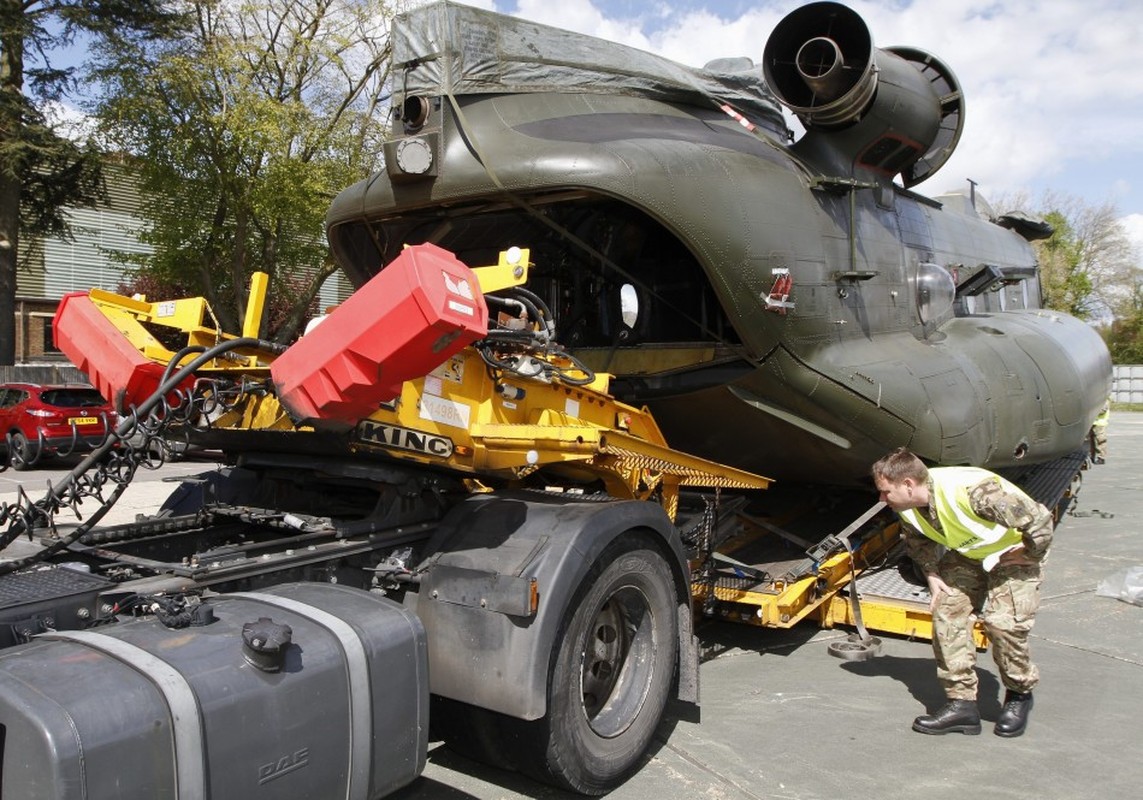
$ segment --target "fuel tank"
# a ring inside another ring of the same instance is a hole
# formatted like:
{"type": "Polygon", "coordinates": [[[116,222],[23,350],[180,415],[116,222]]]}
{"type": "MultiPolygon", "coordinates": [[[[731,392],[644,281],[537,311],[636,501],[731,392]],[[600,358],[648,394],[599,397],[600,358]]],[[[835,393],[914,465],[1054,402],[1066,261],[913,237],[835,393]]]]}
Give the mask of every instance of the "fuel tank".
{"type": "Polygon", "coordinates": [[[838,3],[812,3],[791,13],[774,31],[757,66],[751,58],[731,57],[694,69],[627,47],[451,3],[437,3],[401,15],[394,25],[395,114],[401,134],[387,145],[385,170],[339,194],[326,217],[330,244],[346,276],[361,286],[404,245],[431,241],[470,264],[489,263],[508,245],[528,245],[536,265],[529,286],[553,308],[560,340],[591,368],[613,374],[612,389],[625,402],[649,405],[672,446],[780,479],[846,484],[865,480],[869,464],[894,446],[907,445],[931,463],[1002,467],[1053,459],[1080,447],[1110,388],[1110,360],[1101,338],[1080,320],[1042,309],[1038,265],[1028,239],[1044,232],[997,217],[962,195],[928,198],[912,189],[941,168],[957,144],[965,121],[963,94],[951,69],[934,56],[908,46],[878,49],[860,16],[838,3]],[[783,115],[783,103],[806,130],[795,142],[783,115]]]}
{"type": "Polygon", "coordinates": [[[200,798],[245,800],[332,797],[378,798],[413,780],[424,768],[427,737],[428,691],[425,633],[417,618],[397,604],[359,590],[313,583],[280,585],[259,593],[224,595],[205,602],[195,627],[170,628],[153,617],[98,629],[47,634],[0,654],[0,797],[111,800],[118,798],[200,798]]]}

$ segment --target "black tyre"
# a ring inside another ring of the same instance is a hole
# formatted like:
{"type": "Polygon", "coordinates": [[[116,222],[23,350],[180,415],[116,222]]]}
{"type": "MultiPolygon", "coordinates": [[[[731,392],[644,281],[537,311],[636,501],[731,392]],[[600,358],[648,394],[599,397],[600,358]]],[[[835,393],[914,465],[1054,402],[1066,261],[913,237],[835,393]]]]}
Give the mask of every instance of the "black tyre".
{"type": "Polygon", "coordinates": [[[16,431],[11,434],[9,440],[9,463],[16,471],[24,471],[31,468],[34,460],[30,451],[30,444],[26,437],[20,432],[16,431]]]}
{"type": "Polygon", "coordinates": [[[588,573],[570,604],[552,653],[547,716],[534,722],[508,721],[518,769],[536,779],[585,794],[603,794],[618,786],[637,769],[661,719],[672,686],[677,660],[677,603],[670,567],[662,555],[634,536],[624,537],[611,545],[588,573]]]}

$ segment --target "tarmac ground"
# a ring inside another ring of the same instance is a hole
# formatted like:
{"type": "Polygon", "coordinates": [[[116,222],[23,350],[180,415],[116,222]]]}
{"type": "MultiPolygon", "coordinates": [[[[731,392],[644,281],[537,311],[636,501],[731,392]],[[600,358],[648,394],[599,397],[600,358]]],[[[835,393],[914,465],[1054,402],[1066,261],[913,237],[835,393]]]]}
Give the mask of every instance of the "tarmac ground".
{"type": "MultiPolygon", "coordinates": [[[[1045,576],[1031,651],[1042,675],[1028,729],[1023,737],[1006,739],[991,734],[1004,695],[989,652],[978,654],[983,735],[926,736],[911,731],[912,718],[943,705],[929,642],[882,636],[882,656],[863,662],[840,661],[827,655],[828,643],[848,635],[844,630],[818,630],[813,623],[788,631],[768,630],[722,622],[707,622],[698,632],[706,654],[701,668],[702,706],[697,718],[678,706],[662,724],[644,768],[608,797],[618,800],[705,798],[709,800],[916,800],[958,800],[968,797],[1056,800],[1137,797],[1143,782],[1143,763],[1135,749],[1143,724],[1143,608],[1095,593],[1101,581],[1143,561],[1143,413],[1112,412],[1108,463],[1086,471],[1076,505],[1057,529],[1045,576]]],[[[392,797],[402,800],[513,800],[518,797],[557,800],[574,797],[512,774],[475,764],[438,745],[431,749],[423,777],[392,797]]]]}
{"type": "MultiPolygon", "coordinates": [[[[910,730],[912,718],[942,705],[929,642],[884,636],[881,656],[865,662],[840,661],[827,655],[827,644],[848,635],[844,630],[818,630],[812,622],[785,632],[711,621],[698,628],[703,648],[701,708],[672,705],[639,772],[608,796],[617,800],[704,798],[708,800],[957,799],[970,796],[1048,800],[1134,797],[1143,785],[1143,761],[1135,751],[1143,725],[1143,608],[1095,593],[1099,583],[1143,560],[1143,413],[1112,412],[1108,463],[1088,470],[1071,514],[1059,525],[1047,565],[1033,641],[1033,657],[1042,674],[1028,730],[1021,738],[1005,739],[991,735],[1003,692],[989,653],[979,654],[980,704],[986,727],[981,736],[924,736],[910,730]]],[[[517,798],[569,799],[575,796],[466,759],[432,742],[424,775],[392,796],[398,800],[513,800],[517,798]]],[[[173,487],[159,479],[191,474],[211,465],[199,461],[167,465],[153,475],[140,475],[103,523],[113,525],[153,511],[173,487]]],[[[10,501],[19,483],[31,494],[47,484],[43,470],[31,473],[0,472],[0,501],[10,501]]]]}

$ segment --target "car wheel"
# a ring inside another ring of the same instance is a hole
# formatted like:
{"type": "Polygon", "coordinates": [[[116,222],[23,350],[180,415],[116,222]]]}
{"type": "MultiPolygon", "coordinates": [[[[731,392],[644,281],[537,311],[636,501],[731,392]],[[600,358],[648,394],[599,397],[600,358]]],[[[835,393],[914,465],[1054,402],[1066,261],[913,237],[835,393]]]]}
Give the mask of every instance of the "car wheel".
{"type": "Polygon", "coordinates": [[[35,461],[28,439],[21,432],[17,431],[9,435],[9,462],[14,470],[23,471],[30,469],[35,461]]]}

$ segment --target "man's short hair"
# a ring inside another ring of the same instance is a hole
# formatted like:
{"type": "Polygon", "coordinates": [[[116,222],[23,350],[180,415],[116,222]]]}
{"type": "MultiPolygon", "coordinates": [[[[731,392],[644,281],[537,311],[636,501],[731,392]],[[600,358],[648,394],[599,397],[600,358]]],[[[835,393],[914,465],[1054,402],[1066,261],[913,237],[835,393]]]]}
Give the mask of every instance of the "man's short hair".
{"type": "Polygon", "coordinates": [[[927,468],[920,458],[904,447],[900,447],[880,459],[872,465],[871,470],[874,480],[881,478],[893,484],[898,484],[909,478],[919,484],[924,483],[928,480],[929,474],[927,468]]]}

